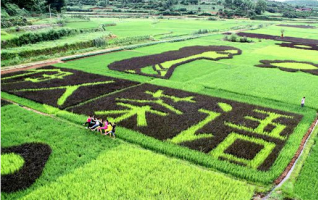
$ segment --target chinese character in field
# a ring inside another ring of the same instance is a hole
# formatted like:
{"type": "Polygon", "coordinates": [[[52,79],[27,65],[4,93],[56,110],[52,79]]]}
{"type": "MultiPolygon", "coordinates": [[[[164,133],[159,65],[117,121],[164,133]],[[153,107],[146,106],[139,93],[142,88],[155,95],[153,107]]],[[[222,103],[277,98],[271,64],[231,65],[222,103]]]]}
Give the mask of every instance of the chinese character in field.
{"type": "Polygon", "coordinates": [[[279,139],[284,140],[288,137],[279,135],[283,132],[282,131],[288,126],[275,122],[278,118],[293,118],[292,116],[284,115],[262,110],[255,109],[254,112],[261,113],[261,114],[265,114],[268,116],[264,119],[260,119],[255,117],[250,116],[246,116],[244,117],[245,119],[258,122],[259,124],[256,128],[252,128],[240,125],[235,124],[230,122],[225,122],[225,126],[226,125],[233,128],[250,132],[262,135],[267,135],[271,137],[279,139]],[[269,132],[264,130],[267,126],[270,126],[275,127],[269,132]]]}
{"type": "Polygon", "coordinates": [[[98,115],[105,115],[118,114],[122,114],[122,115],[116,118],[112,119],[115,123],[118,123],[131,117],[136,116],[137,118],[137,126],[147,126],[146,112],[147,113],[149,113],[161,116],[165,116],[169,114],[156,110],[152,109],[151,106],[145,105],[147,106],[137,106],[130,104],[120,102],[116,104],[127,108],[129,109],[121,110],[99,111],[95,111],[95,114],[98,115]]]}

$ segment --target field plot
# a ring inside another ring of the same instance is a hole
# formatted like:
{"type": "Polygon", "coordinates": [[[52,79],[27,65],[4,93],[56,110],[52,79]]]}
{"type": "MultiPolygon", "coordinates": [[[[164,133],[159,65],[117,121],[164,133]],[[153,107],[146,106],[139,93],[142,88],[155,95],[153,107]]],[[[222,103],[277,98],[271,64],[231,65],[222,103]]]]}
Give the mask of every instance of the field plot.
{"type": "MultiPolygon", "coordinates": [[[[8,105],[2,108],[2,148],[9,148],[27,143],[38,142],[48,145],[52,149],[52,153],[49,157],[41,174],[35,183],[19,192],[9,193],[2,192],[2,199],[67,199],[71,198],[82,199],[97,199],[101,198],[108,199],[147,199],[152,198],[175,199],[208,199],[212,198],[249,200],[253,194],[255,187],[241,181],[235,180],[223,174],[202,169],[189,163],[154,153],[136,146],[125,143],[119,140],[113,140],[92,134],[81,128],[44,116],[25,110],[15,105],[8,105]],[[10,125],[19,123],[23,129],[17,129],[10,125]]],[[[1,153],[2,163],[6,161],[6,154],[1,153]]]]}
{"type": "MultiPolygon", "coordinates": [[[[51,67],[45,67],[40,69],[5,75],[2,79],[4,91],[42,103],[63,108],[71,106],[70,110],[75,113],[88,115],[93,114],[99,117],[107,117],[121,126],[139,132],[156,139],[168,141],[167,145],[172,142],[206,154],[207,163],[202,163],[203,165],[217,168],[241,177],[264,183],[272,181],[284,168],[289,162],[288,157],[284,159],[276,159],[290,135],[297,134],[293,137],[301,138],[304,134],[298,130],[294,130],[302,118],[300,115],[267,108],[240,103],[233,101],[201,95],[163,87],[146,84],[136,86],[136,82],[129,81],[85,73],[80,71],[51,67]],[[247,177],[246,173],[252,173],[251,177],[247,177]],[[272,176],[264,177],[267,172],[272,176]],[[82,95],[82,90],[87,91],[82,95]],[[241,151],[242,146],[246,147],[241,151]],[[56,90],[61,92],[51,92],[56,90]]],[[[197,154],[185,149],[181,150],[194,155],[191,159],[200,163],[200,157],[196,157],[197,154]]],[[[173,147],[170,153],[176,152],[177,148],[173,147]]],[[[289,141],[297,144],[298,140],[289,141]]]]}
{"type": "MultiPolygon", "coordinates": [[[[318,52],[310,50],[282,47],[276,45],[277,41],[269,40],[262,40],[260,43],[257,39],[252,43],[235,43],[222,40],[224,36],[220,35],[211,36],[180,42],[160,44],[154,46],[138,48],[133,50],[118,52],[82,59],[60,64],[56,64],[55,66],[80,70],[91,73],[95,73],[127,79],[136,80],[143,82],[150,82],[150,77],[133,74],[120,73],[118,70],[111,70],[107,66],[120,61],[134,58],[159,54],[169,51],[176,51],[181,48],[198,45],[203,46],[227,46],[241,50],[242,54],[238,55],[234,55],[232,59],[222,59],[217,61],[209,60],[196,60],[176,67],[170,78],[164,82],[165,85],[174,85],[179,84],[181,88],[186,90],[191,87],[195,87],[199,89],[193,92],[206,92],[202,87],[225,91],[245,95],[269,99],[286,103],[299,105],[300,99],[304,96],[309,99],[307,106],[317,109],[318,94],[313,89],[318,83],[317,77],[311,74],[300,71],[293,73],[284,72],[274,68],[260,68],[255,66],[262,64],[260,60],[291,60],[290,54],[294,62],[310,62],[316,65],[318,62],[318,52]],[[97,73],[94,69],[98,69],[97,73]]],[[[140,70],[153,76],[155,73],[151,67],[140,70]]],[[[163,84],[156,80],[152,82],[163,84]]]]}
{"type": "Polygon", "coordinates": [[[313,26],[312,28],[294,27],[278,26],[270,26],[261,29],[250,31],[247,32],[254,33],[263,34],[267,34],[280,37],[281,33],[281,30],[284,29],[284,36],[293,37],[299,37],[309,39],[318,39],[318,34],[317,36],[318,28],[317,26],[313,26]]]}
{"type": "Polygon", "coordinates": [[[278,68],[282,70],[283,71],[291,72],[295,72],[300,71],[308,73],[315,75],[318,75],[318,64],[316,64],[308,62],[300,62],[289,60],[276,60],[272,61],[266,60],[263,60],[259,61],[263,64],[259,65],[255,65],[259,67],[270,68],[278,68]]]}
{"type": "Polygon", "coordinates": [[[76,108],[72,108],[73,111],[82,114],[90,114],[93,110],[95,115],[103,118],[107,117],[113,121],[127,128],[135,130],[160,140],[166,140],[200,151],[210,154],[213,158],[228,160],[232,162],[252,168],[262,170],[268,170],[271,166],[288,137],[293,131],[294,127],[300,122],[301,116],[265,108],[257,107],[217,98],[199,95],[161,87],[144,84],[136,88],[94,101],[88,104],[76,108]],[[246,148],[240,148],[242,144],[246,148]]]}
{"type": "Polygon", "coordinates": [[[40,69],[9,74],[2,77],[2,90],[42,103],[63,108],[77,104],[81,102],[125,88],[137,84],[136,82],[122,80],[98,75],[94,75],[74,70],[65,69],[61,69],[49,66],[40,69]]]}
{"type": "MultiPolygon", "coordinates": [[[[1,77],[2,97],[6,99],[50,115],[52,118],[30,112],[6,101],[2,101],[2,170],[1,174],[3,189],[2,198],[8,199],[202,199],[247,200],[270,189],[292,164],[308,135],[308,129],[316,117],[318,108],[318,50],[317,28],[297,25],[257,26],[260,22],[232,20],[221,21],[133,19],[108,19],[107,23],[115,24],[106,28],[120,39],[133,35],[137,37],[148,35],[147,40],[182,37],[178,40],[148,46],[128,48],[115,52],[68,61],[51,66],[6,74],[1,77]],[[85,122],[88,114],[116,123],[116,141],[78,126],[85,122]],[[256,25],[257,30],[237,34],[251,37],[252,42],[232,41],[226,38],[219,30],[242,29],[256,25]],[[195,39],[183,40],[184,36],[197,32],[204,27],[211,33],[195,39]],[[300,107],[300,101],[305,95],[306,99],[305,107],[300,107]],[[287,37],[282,37],[278,34],[283,27],[287,37]],[[40,164],[30,165],[30,158],[40,164]]],[[[312,167],[315,160],[315,145],[310,157],[294,186],[300,198],[314,199],[305,189],[310,174],[315,178],[316,172],[312,167]]],[[[105,19],[93,19],[91,24],[84,22],[88,29],[105,24],[105,19]]],[[[317,188],[314,181],[311,192],[315,194],[317,188]]],[[[305,149],[310,149],[311,143],[305,149]]]]}

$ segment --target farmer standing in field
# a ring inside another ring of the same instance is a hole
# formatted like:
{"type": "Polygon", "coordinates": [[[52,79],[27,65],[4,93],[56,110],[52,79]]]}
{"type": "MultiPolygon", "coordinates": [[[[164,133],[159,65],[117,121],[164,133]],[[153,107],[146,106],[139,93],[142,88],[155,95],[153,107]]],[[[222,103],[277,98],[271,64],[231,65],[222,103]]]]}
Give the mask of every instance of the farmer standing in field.
{"type": "Polygon", "coordinates": [[[304,107],[305,101],[305,97],[303,97],[301,101],[301,107],[304,107]]]}

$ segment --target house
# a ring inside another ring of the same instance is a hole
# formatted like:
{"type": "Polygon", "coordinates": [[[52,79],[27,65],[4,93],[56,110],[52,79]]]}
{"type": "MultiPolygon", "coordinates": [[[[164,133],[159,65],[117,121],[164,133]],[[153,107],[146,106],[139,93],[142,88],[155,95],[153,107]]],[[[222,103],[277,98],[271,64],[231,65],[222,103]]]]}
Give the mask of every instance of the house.
{"type": "Polygon", "coordinates": [[[299,11],[304,11],[311,12],[312,10],[312,8],[299,8],[294,10],[299,11]]]}

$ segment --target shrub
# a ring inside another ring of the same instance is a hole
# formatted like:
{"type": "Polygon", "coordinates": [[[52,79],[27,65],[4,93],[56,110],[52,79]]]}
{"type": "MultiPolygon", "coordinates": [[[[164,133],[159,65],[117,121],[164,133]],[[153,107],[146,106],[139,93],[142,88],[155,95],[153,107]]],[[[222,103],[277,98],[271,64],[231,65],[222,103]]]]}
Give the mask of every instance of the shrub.
{"type": "Polygon", "coordinates": [[[7,18],[9,19],[3,18],[1,20],[1,28],[8,28],[14,26],[22,26],[31,25],[31,23],[27,21],[27,19],[23,17],[16,17],[12,18],[7,18]]]}
{"type": "Polygon", "coordinates": [[[106,46],[106,42],[105,38],[101,37],[94,39],[94,46],[97,47],[102,47],[106,46]]]}
{"type": "Polygon", "coordinates": [[[62,37],[67,36],[79,34],[79,33],[94,32],[100,31],[102,29],[87,29],[89,30],[83,29],[68,29],[62,28],[64,29],[51,29],[47,31],[43,32],[34,33],[30,32],[25,33],[18,37],[7,41],[3,41],[1,42],[2,48],[7,48],[20,46],[28,44],[32,44],[40,42],[52,40],[56,40],[62,37]]]}
{"type": "Polygon", "coordinates": [[[230,37],[230,41],[235,42],[237,41],[237,36],[234,34],[233,33],[230,37]]]}

